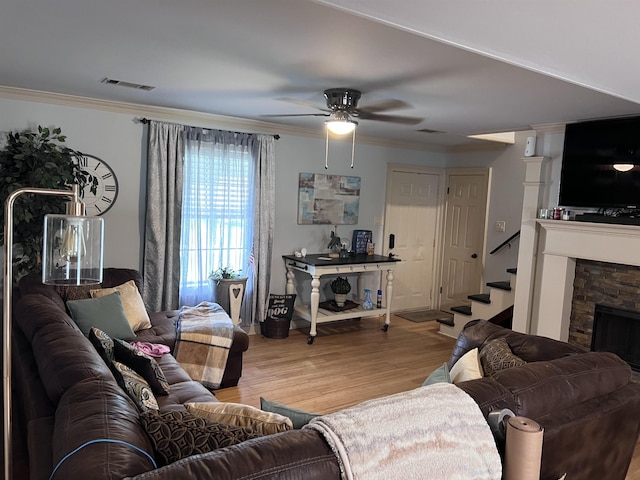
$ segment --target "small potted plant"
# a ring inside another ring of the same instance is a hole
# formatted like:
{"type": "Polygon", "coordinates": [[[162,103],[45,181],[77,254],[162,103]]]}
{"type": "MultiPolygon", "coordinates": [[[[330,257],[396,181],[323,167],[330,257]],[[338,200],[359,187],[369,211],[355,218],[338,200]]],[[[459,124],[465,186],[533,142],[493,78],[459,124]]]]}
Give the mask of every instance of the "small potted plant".
{"type": "Polygon", "coordinates": [[[235,270],[229,266],[221,267],[211,272],[208,277],[212,283],[215,301],[227,312],[235,324],[239,323],[240,310],[246,286],[247,277],[242,276],[242,272],[235,270]]]}
{"type": "Polygon", "coordinates": [[[335,294],[334,301],[338,307],[343,307],[345,304],[347,298],[347,294],[351,291],[351,286],[346,277],[339,276],[333,280],[330,285],[331,291],[335,294]]]}

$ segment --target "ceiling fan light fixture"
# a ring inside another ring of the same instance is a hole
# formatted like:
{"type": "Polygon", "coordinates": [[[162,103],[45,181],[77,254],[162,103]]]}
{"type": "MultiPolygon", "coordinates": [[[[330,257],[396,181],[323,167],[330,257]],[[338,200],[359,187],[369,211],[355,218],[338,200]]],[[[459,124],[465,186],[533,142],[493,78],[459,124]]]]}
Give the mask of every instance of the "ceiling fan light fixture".
{"type": "Polygon", "coordinates": [[[329,120],[328,119],[325,123],[328,129],[333,133],[339,135],[344,135],[350,133],[354,131],[357,123],[351,119],[348,113],[339,111],[332,113],[329,120]]]}
{"type": "Polygon", "coordinates": [[[622,172],[626,172],[631,170],[635,167],[634,166],[633,164],[614,164],[613,167],[616,170],[622,172]]]}

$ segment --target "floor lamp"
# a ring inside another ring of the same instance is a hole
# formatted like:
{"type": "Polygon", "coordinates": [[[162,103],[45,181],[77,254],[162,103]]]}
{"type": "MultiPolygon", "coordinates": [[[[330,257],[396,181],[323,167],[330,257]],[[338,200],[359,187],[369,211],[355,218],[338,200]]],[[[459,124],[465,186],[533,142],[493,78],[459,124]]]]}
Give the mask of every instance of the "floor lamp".
{"type": "Polygon", "coordinates": [[[103,243],[103,218],[84,216],[84,204],[80,201],[78,185],[74,185],[71,190],[63,190],[36,188],[21,188],[14,191],[7,197],[4,207],[4,249],[3,304],[3,381],[4,419],[3,423],[4,445],[4,479],[8,480],[12,478],[12,418],[11,364],[13,266],[13,207],[17,198],[23,194],[54,196],[72,198],[67,204],[67,215],[45,215],[45,221],[42,260],[42,283],[52,284],[75,285],[101,283],[102,279],[103,263],[102,247],[103,243]]]}

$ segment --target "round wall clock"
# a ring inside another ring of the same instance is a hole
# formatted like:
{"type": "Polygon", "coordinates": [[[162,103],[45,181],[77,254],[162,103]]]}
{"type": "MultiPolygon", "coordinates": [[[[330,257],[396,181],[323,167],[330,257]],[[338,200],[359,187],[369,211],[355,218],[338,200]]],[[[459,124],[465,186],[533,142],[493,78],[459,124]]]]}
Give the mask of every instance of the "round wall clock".
{"type": "Polygon", "coordinates": [[[86,214],[89,216],[101,215],[108,211],[116,201],[118,194],[118,183],[117,178],[112,168],[104,161],[99,158],[92,155],[83,154],[79,163],[81,168],[97,178],[98,183],[95,195],[91,191],[91,185],[87,184],[83,190],[83,195],[82,199],[86,207],[86,214]]]}

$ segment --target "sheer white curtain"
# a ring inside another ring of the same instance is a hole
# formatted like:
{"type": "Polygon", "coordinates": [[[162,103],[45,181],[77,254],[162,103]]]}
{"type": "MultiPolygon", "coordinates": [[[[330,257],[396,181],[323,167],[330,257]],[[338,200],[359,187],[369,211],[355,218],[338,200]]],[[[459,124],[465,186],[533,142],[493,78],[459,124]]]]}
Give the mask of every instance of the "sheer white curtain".
{"type": "MultiPolygon", "coordinates": [[[[254,301],[254,276],[250,262],[254,236],[254,218],[255,214],[254,187],[256,182],[255,135],[191,127],[187,127],[185,133],[185,149],[183,177],[183,199],[180,255],[181,259],[180,305],[195,305],[204,300],[211,301],[213,297],[212,286],[208,278],[210,272],[221,267],[230,267],[248,277],[245,294],[244,305],[252,305],[254,301]]],[[[243,323],[251,323],[250,309],[244,308],[243,323]]]]}

